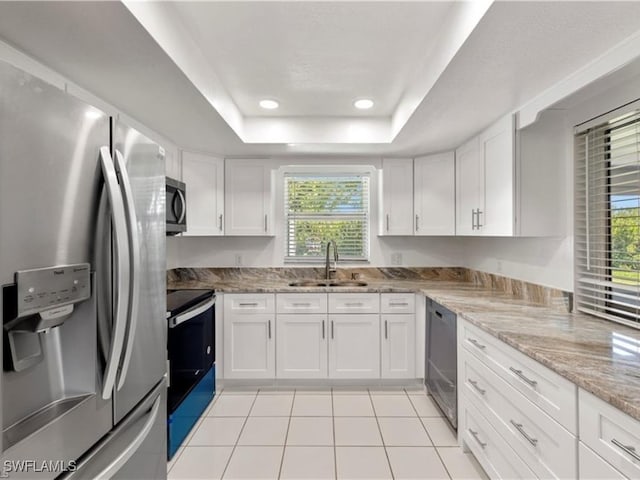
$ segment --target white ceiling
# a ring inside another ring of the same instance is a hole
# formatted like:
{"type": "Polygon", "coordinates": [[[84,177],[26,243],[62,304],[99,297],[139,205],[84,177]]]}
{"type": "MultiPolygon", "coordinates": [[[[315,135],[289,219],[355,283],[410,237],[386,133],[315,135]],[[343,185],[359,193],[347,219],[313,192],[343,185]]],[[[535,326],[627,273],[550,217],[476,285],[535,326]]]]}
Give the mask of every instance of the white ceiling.
{"type": "MultiPolygon", "coordinates": [[[[330,136],[298,145],[243,143],[211,101],[212,92],[194,86],[199,83],[184,73],[180,58],[171,58],[122,4],[115,2],[0,2],[0,37],[80,84],[184,148],[230,156],[285,155],[415,155],[454,148],[499,117],[513,110],[639,30],[640,2],[495,2],[447,61],[391,143],[335,143],[330,136]]],[[[411,85],[411,68],[428,72],[427,64],[437,58],[437,52],[419,48],[413,42],[434,40],[433,31],[422,32],[438,18],[447,18],[452,27],[452,7],[449,3],[389,2],[342,5],[332,2],[301,2],[297,3],[263,2],[250,4],[262,14],[247,13],[246,2],[239,1],[222,4],[196,3],[177,6],[175,22],[164,27],[175,36],[190,41],[208,72],[213,72],[241,114],[259,120],[251,100],[268,78],[283,104],[282,113],[301,120],[300,126],[316,117],[333,116],[331,124],[321,123],[326,130],[339,130],[345,125],[344,100],[359,89],[348,81],[366,83],[386,97],[386,113],[375,112],[376,118],[387,118],[411,85]],[[374,48],[361,61],[375,74],[349,71],[347,76],[337,76],[333,70],[318,67],[330,63],[322,52],[337,51],[338,61],[345,62],[369,40],[374,48]],[[364,9],[376,27],[358,25],[358,19],[328,13],[337,10],[364,9]],[[308,29],[296,29],[292,37],[282,22],[305,17],[304,8],[311,10],[308,29]],[[306,34],[316,29],[305,44],[314,55],[291,62],[306,34]],[[230,33],[235,42],[220,47],[220,36],[212,30],[230,33]],[[321,92],[326,100],[318,102],[322,85],[342,85],[336,92],[321,92]],[[206,15],[198,10],[219,12],[209,31],[206,15]],[[332,32],[331,38],[322,39],[323,24],[332,32]],[[385,42],[377,42],[376,29],[384,31],[385,42]],[[310,88],[318,98],[307,98],[303,89],[310,88]],[[394,31],[403,51],[397,52],[394,37],[394,31]],[[375,62],[377,50],[386,61],[375,62]],[[435,12],[424,19],[418,12],[435,12]],[[297,98],[290,106],[286,100],[289,96],[297,98]],[[328,41],[329,50],[320,48],[328,41]]]]}
{"type": "Polygon", "coordinates": [[[424,2],[402,3],[392,6],[387,3],[371,3],[241,2],[213,2],[199,3],[176,3],[174,19],[182,23],[218,75],[222,84],[244,116],[391,116],[420,65],[425,61],[452,6],[451,2],[424,2]],[[353,107],[353,100],[364,97],[375,99],[375,108],[362,113],[353,107]],[[266,112],[257,105],[261,98],[274,98],[280,102],[280,109],[266,112]]]}

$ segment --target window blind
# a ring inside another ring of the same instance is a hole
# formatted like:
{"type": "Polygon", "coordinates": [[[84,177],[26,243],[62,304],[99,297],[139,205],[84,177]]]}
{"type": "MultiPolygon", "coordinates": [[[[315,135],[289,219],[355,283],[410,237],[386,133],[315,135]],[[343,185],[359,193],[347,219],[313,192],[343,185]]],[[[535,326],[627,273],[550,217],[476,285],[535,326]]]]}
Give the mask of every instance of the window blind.
{"type": "Polygon", "coordinates": [[[640,328],[640,110],[636,110],[578,133],[575,138],[575,236],[576,308],[580,311],[640,328]]]}
{"type": "Polygon", "coordinates": [[[286,234],[286,261],[319,261],[325,259],[327,242],[335,239],[341,260],[368,260],[369,252],[369,174],[342,174],[338,175],[318,174],[284,174],[286,234]]]}

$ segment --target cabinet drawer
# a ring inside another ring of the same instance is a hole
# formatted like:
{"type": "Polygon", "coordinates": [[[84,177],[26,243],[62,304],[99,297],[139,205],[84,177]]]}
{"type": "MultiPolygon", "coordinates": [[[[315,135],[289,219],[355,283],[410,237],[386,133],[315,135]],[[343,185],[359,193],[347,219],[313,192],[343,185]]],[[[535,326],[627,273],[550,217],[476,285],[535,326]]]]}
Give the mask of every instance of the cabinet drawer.
{"type": "Polygon", "coordinates": [[[380,295],[380,309],[381,313],[402,313],[411,314],[415,312],[415,294],[411,293],[384,293],[380,295]]]}
{"type": "Polygon", "coordinates": [[[328,297],[329,314],[357,313],[378,313],[379,311],[380,295],[376,293],[365,293],[361,294],[357,293],[330,293],[328,297]]]}
{"type": "Polygon", "coordinates": [[[225,294],[224,296],[225,310],[229,313],[238,314],[269,313],[275,313],[275,298],[274,294],[225,294]]]}
{"type": "Polygon", "coordinates": [[[536,475],[541,478],[575,478],[577,474],[577,441],[575,437],[491,370],[482,362],[478,361],[475,356],[465,352],[463,356],[462,387],[463,392],[490,421],[493,426],[536,475]]]}
{"type": "Polygon", "coordinates": [[[577,434],[577,387],[573,383],[511,347],[498,339],[480,330],[467,322],[463,322],[463,344],[467,350],[482,360],[497,374],[509,384],[573,434],[577,434]]]}
{"type": "Polygon", "coordinates": [[[327,313],[327,294],[319,293],[308,294],[304,293],[294,293],[290,294],[276,294],[276,310],[278,314],[307,313],[312,314],[327,313]]]}
{"type": "Polygon", "coordinates": [[[492,479],[524,479],[529,480],[536,477],[529,467],[514,453],[510,446],[498,433],[477,409],[465,398],[463,415],[465,430],[462,434],[465,442],[482,466],[492,479]]]}
{"type": "Polygon", "coordinates": [[[581,442],[579,442],[579,480],[623,480],[628,478],[623,475],[615,469],[603,459],[586,446],[581,442]]]}
{"type": "Polygon", "coordinates": [[[640,422],[584,390],[579,389],[579,414],[580,440],[628,478],[640,478],[640,422]]]}

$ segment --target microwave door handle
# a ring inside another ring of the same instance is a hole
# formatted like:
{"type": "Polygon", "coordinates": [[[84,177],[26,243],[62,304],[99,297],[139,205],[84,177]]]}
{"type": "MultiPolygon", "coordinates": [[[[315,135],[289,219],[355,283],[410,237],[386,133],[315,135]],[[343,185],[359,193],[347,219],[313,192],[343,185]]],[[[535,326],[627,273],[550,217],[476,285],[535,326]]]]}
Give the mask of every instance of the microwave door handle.
{"type": "Polygon", "coordinates": [[[114,164],[108,147],[104,146],[100,148],[100,161],[111,212],[111,217],[115,247],[116,280],[114,285],[115,311],[111,337],[111,343],[105,369],[102,395],[103,399],[110,399],[115,382],[123,346],[126,327],[126,319],[128,311],[128,297],[130,286],[129,257],[125,208],[116,173],[114,164]]]}
{"type": "Polygon", "coordinates": [[[140,242],[138,224],[132,188],[123,155],[120,151],[115,150],[115,163],[117,172],[120,176],[121,182],[120,184],[123,196],[128,226],[127,230],[130,252],[129,260],[130,270],[130,290],[128,312],[128,322],[126,345],[124,349],[124,356],[118,377],[117,390],[121,389],[125,382],[132,354],[137,324],[140,293],[140,242]]]}
{"type": "Polygon", "coordinates": [[[186,201],[184,196],[181,190],[177,189],[176,191],[177,195],[180,200],[180,204],[181,206],[179,215],[176,215],[178,224],[182,224],[184,220],[186,213],[186,201]]]}
{"type": "Polygon", "coordinates": [[[205,312],[215,304],[215,294],[208,299],[203,302],[198,304],[190,309],[170,319],[169,328],[173,328],[205,312]]]}

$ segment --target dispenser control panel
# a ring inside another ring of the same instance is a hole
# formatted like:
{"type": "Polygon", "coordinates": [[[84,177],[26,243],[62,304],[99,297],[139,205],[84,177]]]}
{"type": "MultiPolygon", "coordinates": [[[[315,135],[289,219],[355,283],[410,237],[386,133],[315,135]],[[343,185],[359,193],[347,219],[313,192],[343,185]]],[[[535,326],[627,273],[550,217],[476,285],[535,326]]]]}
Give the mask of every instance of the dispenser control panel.
{"type": "Polygon", "coordinates": [[[17,312],[19,317],[35,314],[65,305],[74,304],[90,298],[91,294],[90,273],[90,264],[86,263],[51,267],[39,269],[16,271],[15,278],[17,289],[17,312]]]}

